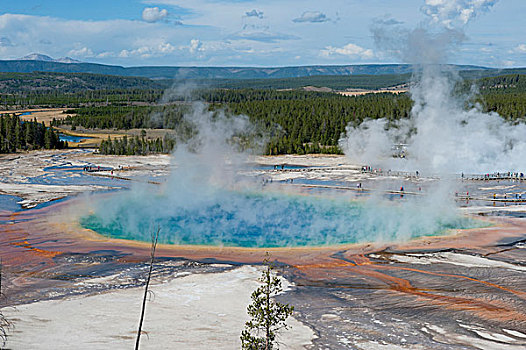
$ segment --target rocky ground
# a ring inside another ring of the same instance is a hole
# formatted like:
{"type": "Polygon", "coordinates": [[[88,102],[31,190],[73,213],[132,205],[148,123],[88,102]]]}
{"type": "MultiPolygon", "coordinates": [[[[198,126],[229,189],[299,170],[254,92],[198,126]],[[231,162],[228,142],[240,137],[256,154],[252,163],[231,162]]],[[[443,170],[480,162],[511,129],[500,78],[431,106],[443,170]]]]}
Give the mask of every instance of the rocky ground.
{"type": "MultiPolygon", "coordinates": [[[[459,198],[457,204],[467,212],[488,214],[496,226],[456,236],[411,242],[336,248],[329,250],[285,250],[272,253],[282,265],[278,271],[290,285],[278,299],[296,306],[292,330],[283,335],[284,349],[522,349],[526,347],[526,232],[524,220],[526,205],[459,198]]],[[[109,343],[116,348],[130,348],[137,321],[146,265],[147,253],[129,243],[106,241],[88,236],[72,237],[64,226],[48,227],[46,206],[61,198],[75,198],[84,193],[112,191],[129,188],[136,182],[162,183],[178,161],[166,156],[101,156],[86,150],[35,152],[0,156],[0,214],[0,254],[6,267],[8,301],[3,310],[15,325],[7,345],[13,349],[40,348],[106,348],[109,343]]],[[[145,348],[162,348],[162,344],[183,344],[188,348],[208,348],[229,349],[239,347],[239,333],[246,318],[245,309],[258,276],[254,263],[261,260],[257,251],[196,250],[161,248],[155,270],[152,299],[147,308],[145,348]]],[[[425,192],[434,182],[434,178],[405,173],[369,173],[340,156],[255,157],[242,173],[268,186],[307,193],[319,191],[350,194],[353,199],[376,192],[399,198],[398,188],[403,185],[408,196],[425,192]]],[[[450,192],[469,192],[471,196],[484,199],[524,190],[524,183],[509,181],[494,182],[459,181],[450,192]]]]}

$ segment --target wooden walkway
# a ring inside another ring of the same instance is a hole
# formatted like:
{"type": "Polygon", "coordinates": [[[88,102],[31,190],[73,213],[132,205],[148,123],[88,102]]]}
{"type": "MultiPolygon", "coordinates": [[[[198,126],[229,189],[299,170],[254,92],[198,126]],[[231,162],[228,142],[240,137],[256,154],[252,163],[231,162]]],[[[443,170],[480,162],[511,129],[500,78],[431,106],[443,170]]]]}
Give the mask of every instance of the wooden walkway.
{"type": "MultiPolygon", "coordinates": [[[[425,193],[419,192],[408,191],[390,190],[376,190],[372,189],[362,188],[347,186],[323,185],[307,184],[298,184],[293,186],[298,186],[304,188],[318,188],[323,189],[344,190],[358,192],[362,193],[381,192],[388,194],[401,195],[399,196],[408,195],[416,196],[425,195],[425,193]]],[[[458,201],[484,201],[488,202],[509,203],[526,203],[526,198],[501,198],[471,196],[459,195],[454,198],[458,201]]],[[[516,195],[513,193],[513,197],[516,195]]]]}
{"type": "Polygon", "coordinates": [[[515,181],[526,181],[526,179],[523,175],[521,178],[520,174],[512,174],[508,175],[507,173],[505,174],[487,174],[483,175],[479,174],[472,174],[464,175],[463,179],[465,180],[480,181],[500,181],[504,180],[515,181]]]}
{"type": "Polygon", "coordinates": [[[416,192],[407,191],[391,190],[377,190],[371,189],[346,186],[326,185],[306,184],[297,184],[296,186],[307,188],[320,188],[324,189],[345,190],[365,193],[376,192],[381,192],[389,194],[404,195],[422,195],[422,193],[416,192]]]}

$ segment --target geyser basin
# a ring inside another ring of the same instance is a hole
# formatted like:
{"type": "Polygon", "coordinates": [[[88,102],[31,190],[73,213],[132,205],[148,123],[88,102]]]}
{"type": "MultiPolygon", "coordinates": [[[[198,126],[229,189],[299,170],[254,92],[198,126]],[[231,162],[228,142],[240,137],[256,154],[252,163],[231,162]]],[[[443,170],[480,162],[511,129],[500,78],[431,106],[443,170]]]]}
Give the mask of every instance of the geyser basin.
{"type": "Polygon", "coordinates": [[[381,241],[401,241],[424,235],[437,235],[446,233],[448,229],[467,228],[478,226],[474,220],[451,213],[445,214],[435,210],[431,213],[425,213],[417,203],[382,205],[337,199],[295,195],[225,191],[213,191],[213,193],[197,195],[191,198],[184,195],[175,199],[162,196],[152,196],[132,192],[98,201],[92,214],[81,218],[81,225],[103,235],[115,238],[149,241],[154,227],[161,227],[159,242],[170,244],[189,245],[207,245],[245,247],[282,247],[319,246],[381,241]]]}

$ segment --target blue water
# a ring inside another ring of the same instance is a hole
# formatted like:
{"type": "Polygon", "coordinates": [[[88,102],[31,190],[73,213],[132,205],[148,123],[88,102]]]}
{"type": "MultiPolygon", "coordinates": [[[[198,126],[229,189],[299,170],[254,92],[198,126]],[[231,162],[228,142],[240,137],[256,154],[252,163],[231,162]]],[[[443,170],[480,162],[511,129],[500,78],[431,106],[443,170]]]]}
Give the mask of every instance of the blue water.
{"type": "Polygon", "coordinates": [[[17,203],[22,200],[22,198],[14,196],[8,195],[0,195],[0,210],[10,211],[13,212],[21,209],[21,206],[17,203]]]}
{"type": "Polygon", "coordinates": [[[60,133],[59,136],[60,141],[65,141],[70,142],[77,143],[83,140],[90,139],[90,137],[83,137],[68,135],[60,133]]]}
{"type": "Polygon", "coordinates": [[[193,197],[183,193],[178,196],[149,196],[145,193],[116,196],[99,202],[94,213],[81,219],[81,225],[109,237],[143,241],[149,241],[153,228],[160,227],[160,242],[170,244],[252,247],[275,247],[318,246],[365,242],[406,240],[417,236],[444,234],[448,229],[474,227],[475,223],[464,217],[454,216],[423,218],[417,206],[406,208],[397,205],[373,206],[359,202],[310,196],[224,191],[217,191],[205,195],[197,194],[193,197]]]}
{"type": "Polygon", "coordinates": [[[23,112],[25,113],[21,113],[20,116],[24,116],[31,115],[31,112],[23,112]]]}

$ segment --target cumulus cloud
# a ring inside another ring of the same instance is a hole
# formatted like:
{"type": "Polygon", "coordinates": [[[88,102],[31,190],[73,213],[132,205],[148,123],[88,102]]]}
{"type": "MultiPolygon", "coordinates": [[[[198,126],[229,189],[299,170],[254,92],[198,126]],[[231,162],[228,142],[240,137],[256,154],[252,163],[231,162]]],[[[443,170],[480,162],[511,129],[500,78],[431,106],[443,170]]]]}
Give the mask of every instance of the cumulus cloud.
{"type": "Polygon", "coordinates": [[[522,53],[526,53],[526,44],[519,44],[515,49],[516,52],[522,53]]]}
{"type": "Polygon", "coordinates": [[[205,27],[176,27],[150,24],[143,21],[131,20],[115,20],[93,21],[71,20],[49,17],[12,14],[0,15],[1,37],[5,36],[17,46],[9,47],[0,47],[4,59],[14,59],[25,55],[29,52],[45,52],[54,57],[69,56],[98,58],[108,63],[115,64],[121,62],[135,65],[147,58],[152,58],[152,64],[173,64],[178,59],[191,59],[187,49],[181,51],[174,43],[189,42],[191,38],[200,35],[205,36],[215,34],[214,28],[205,27]],[[183,51],[188,55],[173,57],[177,53],[183,51]],[[51,46],[49,38],[54,38],[51,46]],[[26,25],[31,22],[31,26],[26,25]]]}
{"type": "Polygon", "coordinates": [[[202,43],[197,39],[193,39],[190,41],[189,52],[193,54],[194,54],[198,52],[199,51],[204,51],[202,43]]]}
{"type": "Polygon", "coordinates": [[[156,56],[163,56],[172,53],[178,49],[170,43],[162,42],[155,45],[147,45],[143,46],[133,49],[129,50],[125,49],[119,52],[118,57],[123,58],[135,57],[148,58],[156,56]]]}
{"type": "Polygon", "coordinates": [[[168,12],[166,9],[162,9],[162,10],[158,7],[145,7],[142,13],[142,19],[147,22],[152,23],[154,23],[164,19],[168,16],[168,12]]]}
{"type": "Polygon", "coordinates": [[[115,53],[108,51],[103,51],[105,52],[98,53],[96,56],[96,58],[103,58],[114,57],[115,55],[115,53]]]}
{"type": "Polygon", "coordinates": [[[338,47],[328,46],[325,49],[321,50],[321,55],[325,57],[330,57],[339,55],[342,56],[346,56],[350,58],[369,59],[373,58],[375,53],[370,49],[366,49],[354,44],[350,43],[342,47],[338,47]]]}
{"type": "Polygon", "coordinates": [[[329,19],[324,13],[317,11],[305,11],[301,16],[297,18],[293,19],[293,22],[300,23],[308,22],[313,23],[320,23],[330,21],[330,17],[329,19]]]}
{"type": "Polygon", "coordinates": [[[262,19],[264,17],[264,13],[261,11],[254,9],[252,10],[247,12],[244,14],[248,17],[256,17],[260,19],[262,19]]]}
{"type": "Polygon", "coordinates": [[[90,48],[86,47],[82,47],[82,48],[70,50],[68,53],[68,55],[76,57],[92,57],[94,56],[94,52],[90,48]]]}
{"type": "Polygon", "coordinates": [[[425,0],[425,4],[422,8],[422,12],[431,18],[434,23],[442,24],[448,28],[453,28],[465,25],[473,18],[482,12],[489,10],[498,0],[425,0]]]}
{"type": "Polygon", "coordinates": [[[502,65],[506,67],[512,67],[514,66],[516,62],[511,60],[504,60],[503,62],[502,60],[502,65]]]}

